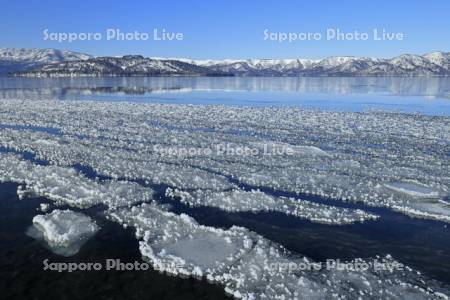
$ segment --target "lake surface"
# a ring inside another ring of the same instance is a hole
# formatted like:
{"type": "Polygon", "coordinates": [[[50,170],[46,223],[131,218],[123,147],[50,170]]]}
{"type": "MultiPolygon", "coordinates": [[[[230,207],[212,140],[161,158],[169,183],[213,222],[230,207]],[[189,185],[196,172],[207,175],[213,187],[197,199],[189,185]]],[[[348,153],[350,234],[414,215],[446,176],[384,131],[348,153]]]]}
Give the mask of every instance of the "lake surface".
{"type": "Polygon", "coordinates": [[[450,78],[437,78],[362,77],[281,78],[251,77],[247,78],[229,77],[143,77],[71,78],[49,79],[17,78],[0,77],[0,98],[80,100],[124,101],[160,103],[218,104],[254,106],[298,106],[307,108],[346,111],[361,111],[376,109],[435,115],[450,115],[450,78]]]}
{"type": "MultiPolygon", "coordinates": [[[[0,78],[0,99],[57,99],[62,101],[83,100],[222,105],[253,106],[296,106],[320,110],[349,111],[383,110],[444,116],[450,116],[450,78],[236,78],[166,77],[150,78],[137,77],[131,78],[110,77],[106,78],[68,78],[56,79],[0,78]]],[[[129,297],[137,299],[144,297],[191,299],[214,299],[225,298],[221,288],[202,281],[173,278],[155,272],[143,273],[130,272],[79,274],[47,274],[41,270],[43,257],[57,261],[74,261],[101,260],[108,257],[115,257],[130,261],[140,259],[137,242],[130,230],[125,231],[119,226],[108,222],[97,216],[95,210],[89,214],[102,224],[102,230],[82,248],[78,254],[71,258],[60,258],[25,234],[40,203],[49,201],[43,198],[19,201],[15,193],[17,185],[3,182],[0,186],[0,246],[2,277],[2,289],[19,298],[34,296],[46,297],[48,283],[52,282],[55,291],[60,289],[70,295],[83,291],[86,297],[103,294],[112,297],[129,297]],[[101,287],[100,291],[92,291],[92,283],[101,287]],[[8,279],[12,273],[14,280],[8,279]]],[[[390,254],[400,261],[424,273],[427,279],[440,281],[445,286],[450,285],[450,233],[446,223],[428,220],[416,219],[386,209],[333,201],[333,205],[354,208],[361,208],[380,215],[381,219],[375,222],[341,226],[322,225],[275,213],[226,213],[218,209],[188,207],[179,203],[174,205],[175,212],[188,214],[204,225],[226,228],[235,225],[243,226],[283,245],[290,250],[320,261],[330,258],[350,259],[390,254]]],[[[309,200],[319,203],[327,203],[327,199],[311,196],[309,200]]],[[[88,169],[77,168],[91,178],[98,177],[88,169]]],[[[162,189],[157,195],[160,201],[165,202],[162,189]]],[[[55,134],[60,133],[43,128],[39,130],[55,134]]],[[[0,129],[7,128],[12,126],[4,125],[0,129]]],[[[55,297],[62,295],[55,292],[55,297]]]]}

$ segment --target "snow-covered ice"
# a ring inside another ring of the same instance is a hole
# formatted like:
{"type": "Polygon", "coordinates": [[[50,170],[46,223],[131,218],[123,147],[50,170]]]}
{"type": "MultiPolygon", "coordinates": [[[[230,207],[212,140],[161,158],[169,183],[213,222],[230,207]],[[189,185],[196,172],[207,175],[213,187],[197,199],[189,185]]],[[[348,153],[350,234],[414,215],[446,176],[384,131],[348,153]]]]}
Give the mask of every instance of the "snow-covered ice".
{"type": "Polygon", "coordinates": [[[55,210],[50,213],[45,215],[38,215],[33,218],[33,224],[34,228],[29,229],[29,234],[36,238],[43,238],[46,242],[51,250],[60,255],[69,256],[76,254],[85,242],[95,234],[99,230],[99,226],[89,217],[83,214],[69,210],[55,210]]]}
{"type": "Polygon", "coordinates": [[[367,213],[361,210],[354,210],[329,206],[299,199],[280,197],[275,197],[256,190],[248,191],[239,190],[223,191],[198,190],[189,192],[168,188],[165,194],[170,198],[179,198],[180,201],[191,206],[203,206],[216,207],[226,211],[234,212],[245,211],[257,212],[264,211],[274,211],[310,220],[316,222],[328,224],[347,224],[360,221],[373,220],[377,219],[376,215],[367,213]]]}
{"type": "Polygon", "coordinates": [[[26,160],[15,154],[8,154],[0,153],[0,181],[6,182],[7,181],[27,184],[25,189],[20,192],[42,196],[44,196],[60,204],[69,205],[75,207],[85,208],[100,204],[104,204],[110,207],[121,206],[128,206],[133,205],[133,203],[149,201],[153,194],[153,190],[141,186],[135,183],[120,181],[108,181],[98,182],[87,178],[72,168],[53,166],[40,166],[26,160]]]}
{"type": "Polygon", "coordinates": [[[0,147],[22,153],[33,153],[36,159],[48,161],[48,165],[40,165],[17,154],[0,153],[0,181],[20,183],[19,193],[24,199],[29,194],[44,196],[58,205],[66,205],[82,209],[103,204],[110,220],[135,228],[142,255],[157,269],[184,276],[203,276],[211,281],[222,284],[227,292],[238,298],[252,299],[389,298],[437,298],[420,275],[410,270],[382,274],[372,271],[361,273],[337,271],[300,271],[293,273],[274,272],[269,266],[274,264],[299,263],[308,258],[297,255],[245,228],[235,227],[225,230],[200,225],[188,215],[177,215],[156,202],[155,191],[166,191],[166,198],[193,206],[210,206],[226,211],[277,212],[317,222],[335,225],[376,220],[376,216],[366,211],[340,208],[329,203],[358,202],[372,206],[385,207],[411,216],[450,222],[449,188],[450,182],[450,118],[420,115],[379,112],[358,113],[305,110],[299,108],[207,106],[94,102],[88,101],[28,101],[0,100],[0,119],[3,126],[0,131],[0,147]],[[328,199],[326,205],[304,200],[306,194],[328,199]],[[86,167],[94,173],[90,177],[77,171],[77,166],[86,167]],[[216,151],[225,147],[231,151],[216,151]]]}
{"type": "Polygon", "coordinates": [[[7,148],[35,153],[39,158],[60,166],[84,165],[90,167],[100,175],[167,186],[182,190],[212,190],[219,192],[239,189],[239,184],[248,185],[255,189],[262,187],[284,192],[315,195],[345,201],[360,201],[372,206],[384,206],[410,215],[448,221],[450,214],[450,208],[444,200],[449,194],[449,178],[450,168],[448,160],[450,132],[445,128],[450,128],[450,118],[377,112],[361,113],[312,111],[295,108],[238,108],[223,106],[207,106],[82,102],[30,101],[19,111],[13,100],[2,100],[2,123],[7,125],[0,136],[0,145],[7,148]],[[232,155],[215,150],[223,145],[232,149],[258,149],[257,155],[232,155]],[[170,155],[160,149],[185,150],[190,154],[183,156],[170,155]],[[265,155],[261,148],[271,153],[289,149],[289,154],[265,155]],[[55,132],[31,130],[37,128],[54,128],[55,132]],[[416,187],[407,182],[417,182],[416,187]],[[13,126],[21,126],[21,131],[13,126]]]}
{"type": "Polygon", "coordinates": [[[386,183],[385,186],[387,188],[400,193],[403,193],[409,196],[421,198],[438,198],[440,194],[439,191],[434,190],[425,186],[419,184],[407,182],[395,182],[393,183],[386,183]]]}
{"type": "MultiPolygon", "coordinates": [[[[144,204],[139,206],[111,211],[108,216],[113,220],[127,226],[135,227],[137,237],[140,241],[140,252],[158,270],[179,276],[205,277],[208,281],[222,284],[227,293],[237,298],[248,299],[355,299],[359,297],[372,298],[446,299],[429,287],[420,284],[420,276],[409,268],[385,273],[376,270],[370,260],[357,260],[358,263],[366,263],[369,267],[365,270],[344,270],[321,268],[317,270],[303,270],[299,268],[292,272],[287,271],[281,266],[300,265],[313,262],[304,257],[295,256],[284,248],[244,228],[235,227],[225,230],[200,225],[187,215],[178,215],[165,211],[155,204],[144,204]]],[[[391,264],[396,262],[388,257],[391,264]]]]}

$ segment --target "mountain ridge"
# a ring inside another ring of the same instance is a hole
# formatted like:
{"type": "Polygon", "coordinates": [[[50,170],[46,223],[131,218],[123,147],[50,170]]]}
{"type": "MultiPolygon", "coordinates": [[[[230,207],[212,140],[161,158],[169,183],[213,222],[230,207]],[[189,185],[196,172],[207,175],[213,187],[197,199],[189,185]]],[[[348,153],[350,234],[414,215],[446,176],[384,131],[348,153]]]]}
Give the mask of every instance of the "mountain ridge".
{"type": "Polygon", "coordinates": [[[67,51],[49,48],[44,49],[24,48],[0,48],[0,73],[7,73],[31,70],[47,64],[67,61],[84,60],[94,57],[87,54],[71,51],[67,51]]]}
{"type": "MultiPolygon", "coordinates": [[[[450,52],[435,51],[423,55],[409,54],[404,54],[391,58],[380,58],[349,56],[333,56],[322,59],[303,59],[299,58],[287,59],[235,59],[213,60],[196,60],[185,58],[174,58],[144,57],[140,55],[127,55],[120,57],[95,57],[82,53],[49,49],[29,49],[29,52],[35,51],[35,61],[32,55],[22,55],[26,58],[21,60],[20,53],[29,53],[24,49],[19,49],[18,54],[9,56],[9,61],[26,62],[27,69],[12,72],[16,76],[43,77],[98,76],[252,76],[450,76],[450,52]],[[42,54],[38,50],[47,51],[42,54]],[[10,59],[14,56],[14,60],[10,59]]],[[[4,59],[4,49],[9,49],[10,54],[14,51],[9,48],[0,48],[0,70],[4,59]]]]}

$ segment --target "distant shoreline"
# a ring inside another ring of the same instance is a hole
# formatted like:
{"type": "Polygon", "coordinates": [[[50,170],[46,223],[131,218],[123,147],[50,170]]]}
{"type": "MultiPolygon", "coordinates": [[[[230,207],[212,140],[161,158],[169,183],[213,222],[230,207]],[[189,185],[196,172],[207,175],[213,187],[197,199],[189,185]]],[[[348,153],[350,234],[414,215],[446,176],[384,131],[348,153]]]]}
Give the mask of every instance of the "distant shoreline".
{"type": "Polygon", "coordinates": [[[103,77],[124,76],[133,77],[142,76],[149,77],[172,76],[241,77],[387,77],[450,77],[450,52],[434,52],[421,55],[404,54],[393,58],[381,58],[346,56],[335,56],[322,59],[253,59],[195,60],[183,58],[159,58],[145,57],[141,55],[127,55],[120,57],[95,57],[87,54],[53,49],[28,49],[0,48],[0,73],[7,73],[13,76],[30,77],[103,77]]]}

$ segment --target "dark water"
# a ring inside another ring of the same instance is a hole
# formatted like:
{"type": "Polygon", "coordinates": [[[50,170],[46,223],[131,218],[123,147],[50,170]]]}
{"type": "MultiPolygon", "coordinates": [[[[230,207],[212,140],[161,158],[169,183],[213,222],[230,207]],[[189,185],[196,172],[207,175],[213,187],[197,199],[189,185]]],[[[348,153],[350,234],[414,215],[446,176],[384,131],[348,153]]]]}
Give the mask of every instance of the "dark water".
{"type": "Polygon", "coordinates": [[[0,299],[229,299],[224,293],[222,287],[194,279],[185,279],[167,276],[155,271],[111,271],[69,272],[43,271],[43,262],[46,258],[51,262],[103,262],[109,258],[117,258],[124,262],[142,261],[138,248],[138,243],[132,230],[126,230],[114,223],[106,221],[98,216],[94,210],[87,213],[95,218],[101,229],[94,238],[88,241],[76,255],[68,258],[55,255],[39,242],[27,236],[25,232],[31,224],[33,218],[38,212],[39,203],[48,202],[43,198],[39,198],[19,200],[16,195],[17,185],[10,183],[0,184],[0,299]]]}

